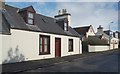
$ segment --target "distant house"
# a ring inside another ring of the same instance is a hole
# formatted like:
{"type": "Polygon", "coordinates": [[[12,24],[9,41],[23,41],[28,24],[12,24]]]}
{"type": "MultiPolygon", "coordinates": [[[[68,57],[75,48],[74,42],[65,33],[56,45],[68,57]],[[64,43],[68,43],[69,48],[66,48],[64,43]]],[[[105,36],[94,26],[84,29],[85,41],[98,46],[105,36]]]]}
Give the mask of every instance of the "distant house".
{"type": "MultiPolygon", "coordinates": [[[[99,36],[89,36],[86,40],[87,44],[88,45],[83,48],[86,48],[87,46],[87,51],[90,52],[96,52],[105,51],[109,50],[109,45],[106,40],[102,39],[103,35],[99,36]]],[[[85,42],[85,41],[84,40],[84,42],[85,42]]]]}
{"type": "Polygon", "coordinates": [[[103,31],[103,26],[102,28],[100,24],[99,27],[98,26],[96,36],[100,36],[101,34],[102,38],[100,39],[107,41],[109,45],[110,42],[110,49],[113,49],[118,48],[118,37],[114,37],[113,33],[114,34],[115,33],[109,30],[105,31],[103,31]]]}
{"type": "Polygon", "coordinates": [[[82,41],[83,41],[89,37],[87,36],[95,36],[95,33],[93,28],[91,24],[90,26],[77,27],[73,29],[77,30],[75,31],[78,32],[82,37],[82,41]]]}
{"type": "Polygon", "coordinates": [[[4,7],[0,12],[0,13],[2,16],[2,23],[0,29],[0,39],[2,40],[2,44],[0,44],[1,45],[0,51],[2,51],[2,56],[0,56],[0,64],[5,63],[19,62],[24,61],[35,60],[51,58],[60,57],[77,54],[81,54],[82,52],[81,47],[81,43],[80,36],[75,30],[71,28],[70,19],[71,15],[68,13],[67,13],[65,9],[63,10],[61,14],[56,15],[55,18],[53,18],[36,13],[35,9],[31,6],[27,7],[22,9],[7,5],[5,5],[5,9],[4,7]]]}
{"type": "Polygon", "coordinates": [[[87,40],[91,37],[95,36],[95,33],[93,28],[91,24],[90,26],[77,27],[73,29],[77,30],[75,31],[77,32],[81,35],[82,45],[82,52],[84,53],[85,52],[89,52],[89,50],[88,45],[92,42],[94,41],[89,40],[91,41],[87,40]]]}
{"type": "Polygon", "coordinates": [[[119,39],[119,43],[118,41],[119,44],[118,46],[120,49],[120,32],[118,31],[117,31],[113,33],[114,37],[119,39]]]}

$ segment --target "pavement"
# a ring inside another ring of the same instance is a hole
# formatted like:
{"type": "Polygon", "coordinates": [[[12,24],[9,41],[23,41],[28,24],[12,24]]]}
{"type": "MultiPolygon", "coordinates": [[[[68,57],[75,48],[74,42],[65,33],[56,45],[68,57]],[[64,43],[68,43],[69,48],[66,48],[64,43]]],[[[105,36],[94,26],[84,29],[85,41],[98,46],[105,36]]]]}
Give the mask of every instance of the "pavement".
{"type": "Polygon", "coordinates": [[[2,65],[2,69],[3,73],[17,73],[32,72],[49,72],[51,71],[56,72],[60,71],[58,72],[71,72],[69,71],[74,72],[84,72],[82,71],[88,72],[86,71],[91,72],[95,71],[98,72],[98,71],[105,72],[118,72],[118,63],[116,59],[118,58],[116,56],[120,55],[119,54],[117,49],[113,49],[115,50],[104,51],[104,52],[88,53],[80,54],[68,56],[65,57],[55,58],[40,60],[29,61],[17,63],[8,64],[4,64],[2,65]],[[97,62],[99,63],[95,63],[99,65],[99,69],[98,66],[94,65],[95,62],[97,62]],[[108,59],[107,61],[103,61],[103,60],[107,59],[108,59]],[[108,64],[112,66],[109,68],[108,64]],[[92,59],[97,59],[95,60],[90,60],[92,59]],[[101,61],[102,62],[99,62],[97,61],[101,61]],[[104,59],[102,58],[103,56],[104,58],[104,59]],[[107,55],[112,55],[110,56],[107,55]],[[100,65],[105,65],[103,66],[100,65]],[[114,53],[115,55],[113,55],[114,53]],[[115,61],[117,62],[114,62],[115,61]],[[68,66],[69,65],[71,66],[68,66]],[[76,69],[77,68],[79,69],[76,69]]]}

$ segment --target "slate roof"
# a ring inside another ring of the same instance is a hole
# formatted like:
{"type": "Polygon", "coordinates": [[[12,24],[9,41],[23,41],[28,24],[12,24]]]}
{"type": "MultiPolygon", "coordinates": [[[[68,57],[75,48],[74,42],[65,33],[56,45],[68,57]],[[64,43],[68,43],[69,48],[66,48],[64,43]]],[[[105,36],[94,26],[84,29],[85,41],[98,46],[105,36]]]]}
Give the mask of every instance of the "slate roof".
{"type": "Polygon", "coordinates": [[[95,36],[88,36],[87,40],[85,40],[89,43],[87,44],[94,45],[108,45],[107,41],[105,41],[107,42],[103,41],[97,37],[95,36]]]}
{"type": "Polygon", "coordinates": [[[100,39],[101,39],[103,35],[96,35],[91,37],[96,37],[100,39]]]}
{"type": "MultiPolygon", "coordinates": [[[[27,25],[23,19],[18,12],[18,10],[22,10],[21,9],[7,5],[4,7],[6,8],[6,12],[4,13],[3,13],[6,19],[7,20],[2,22],[6,22],[6,21],[10,24],[10,28],[15,29],[25,30],[32,31],[42,32],[56,34],[65,35],[69,36],[80,37],[80,36],[75,30],[70,27],[69,28],[68,32],[66,32],[56,23],[54,18],[49,17],[39,14],[36,13],[35,15],[34,22],[35,25],[27,25]]],[[[22,9],[24,10],[27,8],[22,9]]],[[[5,29],[4,27],[3,29],[5,29]]]]}
{"type": "Polygon", "coordinates": [[[19,12],[27,10],[28,8],[32,8],[34,11],[35,12],[36,12],[32,6],[29,6],[21,9],[19,9],[19,12]]]}
{"type": "Polygon", "coordinates": [[[10,24],[8,22],[5,18],[5,16],[1,13],[4,11],[1,11],[0,14],[0,19],[3,19],[1,20],[0,21],[2,24],[0,26],[0,34],[10,34],[10,24]]]}
{"type": "Polygon", "coordinates": [[[82,27],[77,27],[73,29],[75,30],[81,35],[86,35],[86,31],[87,33],[88,31],[90,27],[91,26],[86,26],[82,27]]]}
{"type": "Polygon", "coordinates": [[[113,31],[107,30],[103,32],[106,34],[109,35],[111,34],[109,33],[113,31]]]}

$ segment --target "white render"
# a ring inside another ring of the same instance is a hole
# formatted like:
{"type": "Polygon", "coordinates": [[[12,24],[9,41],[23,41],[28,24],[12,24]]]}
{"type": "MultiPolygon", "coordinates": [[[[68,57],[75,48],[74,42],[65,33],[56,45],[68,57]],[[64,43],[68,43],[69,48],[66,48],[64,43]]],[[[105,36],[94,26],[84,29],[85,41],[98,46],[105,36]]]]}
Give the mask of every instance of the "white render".
{"type": "Polygon", "coordinates": [[[86,31],[86,37],[91,36],[95,36],[94,29],[93,31],[92,25],[88,31],[87,33],[86,31]]]}
{"type": "Polygon", "coordinates": [[[2,62],[2,58],[1,60],[2,56],[2,37],[0,33],[0,65],[2,62]]]}
{"type": "Polygon", "coordinates": [[[96,52],[105,51],[109,50],[109,46],[105,45],[88,45],[89,52],[96,52]]]}
{"type": "Polygon", "coordinates": [[[97,31],[96,35],[103,35],[103,38],[107,39],[108,43],[109,44],[110,44],[109,50],[110,49],[114,49],[118,48],[119,42],[118,36],[117,38],[110,36],[105,33],[104,34],[103,28],[101,29],[97,29],[97,31]]]}
{"type": "Polygon", "coordinates": [[[1,65],[5,60],[9,60],[8,53],[8,52],[11,48],[13,51],[12,53],[14,54],[11,56],[14,56],[22,54],[25,56],[25,60],[23,61],[34,60],[44,59],[51,58],[55,58],[55,37],[60,38],[61,38],[61,57],[71,55],[77,54],[81,54],[82,52],[81,47],[81,43],[80,38],[76,37],[75,37],[60,35],[45,33],[38,32],[26,31],[21,30],[11,29],[11,35],[0,35],[0,40],[2,40],[2,43],[1,42],[0,45],[2,44],[2,49],[1,47],[0,50],[1,52],[2,50],[2,58],[0,58],[0,61],[3,61],[1,62],[0,63],[1,65]],[[49,35],[50,37],[50,54],[46,55],[39,55],[39,36],[40,34],[45,35],[49,35]],[[68,52],[68,41],[69,37],[71,39],[73,39],[73,44],[74,42],[73,48],[74,46],[73,52],[68,52]],[[15,51],[17,48],[19,51],[19,53],[18,51],[16,55],[15,51]]]}
{"type": "Polygon", "coordinates": [[[117,38],[115,38],[113,37],[110,42],[111,42],[110,47],[110,49],[114,49],[118,48],[119,41],[118,43],[119,39],[117,38]]]}

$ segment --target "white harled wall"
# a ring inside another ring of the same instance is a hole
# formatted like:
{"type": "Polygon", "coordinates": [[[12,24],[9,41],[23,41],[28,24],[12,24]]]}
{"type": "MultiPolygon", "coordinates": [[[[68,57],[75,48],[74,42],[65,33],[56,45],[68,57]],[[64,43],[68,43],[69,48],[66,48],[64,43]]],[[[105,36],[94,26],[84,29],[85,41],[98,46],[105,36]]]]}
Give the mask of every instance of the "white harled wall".
{"type": "Polygon", "coordinates": [[[89,30],[88,31],[87,33],[86,31],[86,37],[91,36],[95,36],[95,34],[91,26],[89,30]]]}
{"type": "Polygon", "coordinates": [[[2,37],[0,33],[0,65],[2,62],[2,58],[1,60],[2,56],[2,37]]]}
{"type": "Polygon", "coordinates": [[[16,62],[16,58],[15,58],[16,56],[19,57],[19,61],[17,58],[17,62],[18,60],[19,62],[25,60],[23,61],[32,60],[45,59],[50,58],[54,58],[55,56],[55,37],[57,37],[61,38],[61,56],[65,56],[69,55],[80,54],[82,53],[81,47],[81,43],[80,38],[76,37],[65,36],[63,35],[59,35],[44,33],[37,32],[25,31],[21,30],[11,29],[11,35],[0,35],[1,38],[2,36],[2,48],[0,48],[0,49],[2,52],[2,60],[0,57],[0,60],[4,63],[16,62]],[[39,55],[39,36],[40,34],[45,35],[49,35],[50,37],[50,54],[46,55],[39,55]],[[71,39],[73,39],[74,43],[74,51],[72,52],[68,52],[68,41],[69,37],[71,39]],[[9,58],[13,58],[12,60],[9,58]],[[9,54],[8,52],[9,50],[9,54]]]}
{"type": "Polygon", "coordinates": [[[109,50],[109,46],[105,45],[88,45],[89,52],[96,52],[105,51],[109,50]]]}

